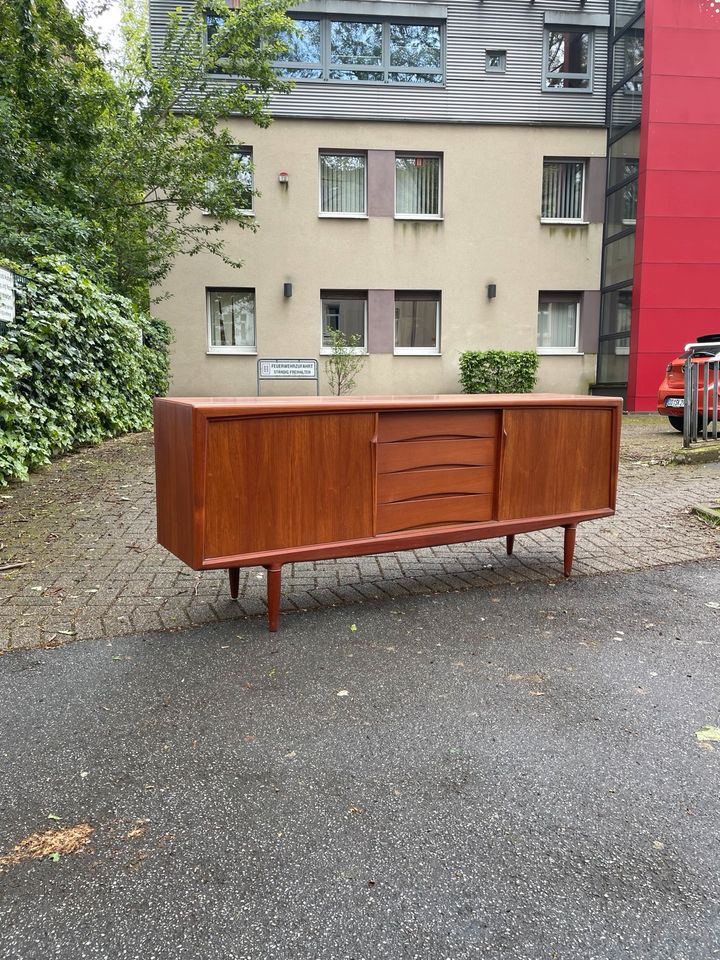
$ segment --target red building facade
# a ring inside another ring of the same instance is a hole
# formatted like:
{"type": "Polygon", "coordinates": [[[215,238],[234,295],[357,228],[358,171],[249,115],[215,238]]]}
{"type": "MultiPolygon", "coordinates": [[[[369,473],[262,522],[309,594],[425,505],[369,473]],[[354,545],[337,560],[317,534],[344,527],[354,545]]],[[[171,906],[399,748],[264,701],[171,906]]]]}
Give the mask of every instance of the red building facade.
{"type": "Polygon", "coordinates": [[[658,387],[667,363],[679,354],[684,344],[703,334],[720,332],[720,0],[650,0],[644,12],[644,50],[632,298],[627,379],[627,409],[640,411],[655,409],[658,387]]]}

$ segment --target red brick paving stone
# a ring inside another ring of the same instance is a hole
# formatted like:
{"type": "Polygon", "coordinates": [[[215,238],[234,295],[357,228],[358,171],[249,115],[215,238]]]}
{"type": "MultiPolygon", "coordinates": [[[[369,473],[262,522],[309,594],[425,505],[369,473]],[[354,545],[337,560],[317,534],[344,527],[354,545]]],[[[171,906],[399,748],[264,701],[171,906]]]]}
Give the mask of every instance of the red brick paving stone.
{"type": "MultiPolygon", "coordinates": [[[[0,490],[0,562],[29,560],[27,567],[0,575],[0,650],[100,636],[110,637],[146,629],[170,629],[258,614],[264,610],[265,574],[254,568],[241,571],[239,602],[230,601],[225,571],[192,572],[155,543],[152,435],[138,434],[111,441],[98,448],[83,449],[36,473],[27,483],[0,490]]],[[[636,570],[687,560],[720,559],[720,533],[689,514],[691,506],[720,496],[720,465],[663,465],[681,447],[681,437],[657,417],[626,417],[623,421],[622,457],[617,516],[581,525],[577,539],[575,576],[590,575],[594,572],[636,570]]],[[[537,580],[556,581],[562,578],[562,532],[550,529],[516,537],[514,557],[507,558],[502,540],[428,548],[404,553],[291,564],[283,570],[283,609],[290,610],[451,590],[482,589],[537,580]]]]}

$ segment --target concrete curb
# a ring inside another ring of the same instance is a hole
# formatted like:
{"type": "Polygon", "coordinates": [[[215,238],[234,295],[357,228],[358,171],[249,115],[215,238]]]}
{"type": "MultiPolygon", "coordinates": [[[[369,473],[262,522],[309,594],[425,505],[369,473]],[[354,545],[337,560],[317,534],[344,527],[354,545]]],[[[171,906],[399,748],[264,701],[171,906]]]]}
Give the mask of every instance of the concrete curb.
{"type": "Polygon", "coordinates": [[[696,505],[691,508],[691,512],[714,526],[720,526],[720,500],[716,500],[711,503],[696,505]]]}

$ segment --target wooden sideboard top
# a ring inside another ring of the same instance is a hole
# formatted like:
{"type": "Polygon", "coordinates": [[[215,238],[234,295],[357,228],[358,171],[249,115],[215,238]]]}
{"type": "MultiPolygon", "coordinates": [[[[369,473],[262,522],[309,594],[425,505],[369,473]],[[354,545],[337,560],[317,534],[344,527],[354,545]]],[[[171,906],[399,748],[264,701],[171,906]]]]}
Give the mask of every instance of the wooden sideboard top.
{"type": "Polygon", "coordinates": [[[210,416],[257,415],[271,413],[309,413],[313,412],[407,410],[432,408],[437,409],[519,407],[563,407],[574,406],[597,407],[622,407],[622,398],[581,395],[533,394],[388,395],[340,397],[334,396],[308,397],[181,397],[157,398],[155,404],[181,405],[210,416]]]}

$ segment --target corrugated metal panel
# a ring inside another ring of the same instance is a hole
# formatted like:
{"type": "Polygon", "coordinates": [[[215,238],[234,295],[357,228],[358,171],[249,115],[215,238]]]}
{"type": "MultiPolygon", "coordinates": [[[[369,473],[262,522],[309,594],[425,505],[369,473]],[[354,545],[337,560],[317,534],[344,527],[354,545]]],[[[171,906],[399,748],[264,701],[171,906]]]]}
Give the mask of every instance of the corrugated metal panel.
{"type": "MultiPolygon", "coordinates": [[[[608,14],[608,0],[537,0],[532,5],[525,0],[449,0],[446,43],[446,84],[437,88],[393,85],[326,82],[299,82],[289,95],[272,98],[271,111],[277,117],[323,118],[436,122],[503,123],[561,123],[602,126],[605,121],[607,54],[607,29],[594,30],[593,92],[543,92],[542,85],[544,12],[561,11],[589,14],[608,14]],[[508,51],[506,74],[485,73],[485,49],[508,51]]],[[[150,0],[151,35],[156,49],[160,45],[165,17],[188,0],[150,0]]],[[[348,12],[352,11],[352,0],[348,0],[348,12]]]]}

